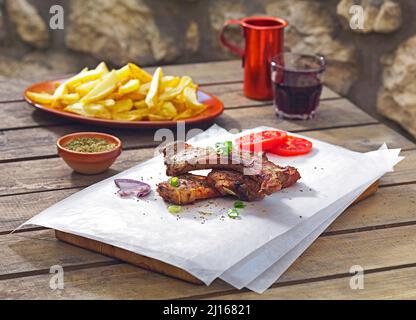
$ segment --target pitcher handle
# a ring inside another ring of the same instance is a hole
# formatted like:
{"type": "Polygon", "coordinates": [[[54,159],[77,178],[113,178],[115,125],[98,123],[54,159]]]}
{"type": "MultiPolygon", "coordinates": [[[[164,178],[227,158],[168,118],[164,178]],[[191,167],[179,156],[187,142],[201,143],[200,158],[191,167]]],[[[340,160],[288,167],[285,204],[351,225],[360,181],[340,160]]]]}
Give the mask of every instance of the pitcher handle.
{"type": "Polygon", "coordinates": [[[224,34],[226,29],[229,25],[233,25],[237,24],[237,25],[241,26],[241,24],[239,20],[232,19],[227,21],[226,21],[223,26],[220,33],[220,42],[223,46],[227,48],[233,53],[241,57],[242,59],[244,56],[244,51],[240,48],[234,44],[229,43],[225,38],[225,34],[224,34]]]}

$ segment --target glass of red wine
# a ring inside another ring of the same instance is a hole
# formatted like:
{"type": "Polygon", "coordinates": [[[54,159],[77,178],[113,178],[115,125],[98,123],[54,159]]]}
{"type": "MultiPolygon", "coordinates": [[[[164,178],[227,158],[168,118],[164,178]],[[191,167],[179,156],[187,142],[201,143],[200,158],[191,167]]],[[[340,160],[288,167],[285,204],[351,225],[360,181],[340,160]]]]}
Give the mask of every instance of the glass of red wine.
{"type": "Polygon", "coordinates": [[[301,119],[305,120],[313,117],[318,106],[322,89],[322,76],[325,69],[325,60],[323,56],[317,55],[300,54],[290,52],[286,52],[278,55],[272,59],[271,66],[271,73],[274,97],[274,103],[277,116],[292,119],[301,119]]]}

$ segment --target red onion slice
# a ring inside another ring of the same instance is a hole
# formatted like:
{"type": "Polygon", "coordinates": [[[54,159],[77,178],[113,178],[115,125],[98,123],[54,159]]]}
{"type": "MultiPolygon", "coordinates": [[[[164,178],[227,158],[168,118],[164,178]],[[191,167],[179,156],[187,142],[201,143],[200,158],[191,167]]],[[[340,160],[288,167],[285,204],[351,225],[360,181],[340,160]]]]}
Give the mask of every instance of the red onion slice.
{"type": "Polygon", "coordinates": [[[143,182],[131,179],[115,179],[114,181],[117,187],[119,187],[118,193],[121,197],[125,197],[132,196],[141,197],[145,196],[151,192],[151,186],[143,182]]]}

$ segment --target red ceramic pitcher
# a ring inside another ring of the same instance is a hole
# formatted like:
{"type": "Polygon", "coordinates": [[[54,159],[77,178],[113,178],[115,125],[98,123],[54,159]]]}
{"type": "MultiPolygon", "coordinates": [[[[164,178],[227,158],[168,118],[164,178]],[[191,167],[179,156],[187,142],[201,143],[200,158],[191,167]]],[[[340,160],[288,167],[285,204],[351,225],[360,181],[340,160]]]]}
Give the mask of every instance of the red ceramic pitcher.
{"type": "Polygon", "coordinates": [[[271,82],[270,67],[271,59],[283,51],[284,35],[284,29],[289,23],[285,20],[280,18],[272,17],[253,16],[244,18],[240,20],[230,20],[225,23],[220,34],[220,40],[221,44],[237,55],[241,57],[243,61],[244,73],[244,93],[247,97],[260,100],[271,100],[273,95],[271,82]],[[226,41],[224,33],[227,27],[232,24],[236,24],[242,27],[245,40],[245,48],[244,50],[226,41]]]}

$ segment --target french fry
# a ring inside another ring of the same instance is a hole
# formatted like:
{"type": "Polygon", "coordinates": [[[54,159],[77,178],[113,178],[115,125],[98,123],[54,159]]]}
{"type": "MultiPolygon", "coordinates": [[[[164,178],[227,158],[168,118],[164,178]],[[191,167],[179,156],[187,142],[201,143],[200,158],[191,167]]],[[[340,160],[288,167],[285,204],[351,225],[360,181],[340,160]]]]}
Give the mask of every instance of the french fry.
{"type": "Polygon", "coordinates": [[[162,68],[158,67],[155,71],[151,82],[150,87],[145,99],[147,105],[150,107],[157,105],[159,99],[158,94],[158,92],[163,74],[162,68]]]}
{"type": "Polygon", "coordinates": [[[84,106],[84,110],[86,111],[88,115],[93,117],[107,119],[111,119],[112,117],[111,112],[104,106],[100,104],[89,104],[84,106]]]}
{"type": "Polygon", "coordinates": [[[99,78],[105,74],[109,72],[107,67],[105,63],[101,62],[95,69],[86,71],[85,72],[81,72],[64,82],[65,86],[69,88],[71,88],[77,85],[82,83],[87,82],[98,79],[99,78]]]}
{"type": "Polygon", "coordinates": [[[64,108],[64,111],[68,112],[73,113],[84,116],[89,116],[89,114],[85,111],[84,106],[84,104],[80,102],[77,102],[64,108]]]}
{"type": "Polygon", "coordinates": [[[36,103],[41,104],[51,104],[54,100],[53,96],[47,93],[41,93],[31,92],[27,92],[27,96],[33,101],[36,103]]]}
{"type": "Polygon", "coordinates": [[[99,79],[83,83],[75,87],[75,92],[79,94],[80,96],[84,96],[87,94],[98,84],[99,80],[97,80],[99,79]]]}
{"type": "Polygon", "coordinates": [[[113,107],[115,105],[115,101],[112,99],[106,99],[104,100],[96,102],[106,107],[113,107]]]}
{"type": "Polygon", "coordinates": [[[64,94],[60,99],[63,104],[67,105],[75,103],[79,101],[80,97],[78,93],[67,93],[69,94],[64,94]]]}
{"type": "Polygon", "coordinates": [[[124,95],[122,95],[122,98],[125,99],[130,99],[134,101],[140,101],[145,99],[146,95],[144,95],[137,91],[124,95]]]}
{"type": "Polygon", "coordinates": [[[152,80],[152,76],[148,73],[135,64],[133,63],[128,63],[128,66],[130,70],[132,77],[139,80],[143,83],[151,82],[152,80]]]}
{"type": "Polygon", "coordinates": [[[192,80],[190,77],[186,76],[183,77],[182,77],[179,83],[176,87],[170,89],[161,94],[159,98],[160,100],[165,101],[171,100],[178,96],[192,81],[192,80]]]}
{"type": "Polygon", "coordinates": [[[186,87],[184,90],[183,95],[185,99],[186,104],[191,108],[199,108],[204,105],[198,101],[195,88],[190,87],[186,87]]]}
{"type": "Polygon", "coordinates": [[[144,116],[147,116],[147,114],[141,110],[133,110],[131,111],[130,111],[119,113],[113,115],[113,119],[117,120],[128,121],[135,121],[142,120],[144,116]]]}
{"type": "Polygon", "coordinates": [[[167,121],[172,119],[167,117],[166,117],[156,114],[149,114],[148,117],[150,121],[167,121]]]}
{"type": "Polygon", "coordinates": [[[171,102],[164,102],[161,107],[159,114],[163,117],[167,118],[172,119],[177,116],[177,111],[175,105],[171,102]]]}
{"type": "Polygon", "coordinates": [[[145,100],[141,100],[139,101],[135,101],[133,104],[135,108],[140,109],[147,108],[147,104],[146,104],[145,100]]]}
{"type": "Polygon", "coordinates": [[[181,120],[189,118],[193,116],[193,110],[189,109],[186,110],[174,118],[174,120],[181,120]]]}
{"type": "Polygon", "coordinates": [[[167,90],[168,89],[173,88],[179,85],[180,81],[180,77],[170,76],[163,76],[161,82],[161,86],[160,91],[163,92],[167,90]]]}
{"type": "Polygon", "coordinates": [[[52,107],[55,108],[59,105],[59,101],[63,96],[63,95],[67,93],[68,91],[67,87],[66,82],[63,82],[57,87],[52,96],[53,100],[51,104],[52,107]]]}
{"type": "Polygon", "coordinates": [[[128,81],[131,77],[131,73],[130,69],[128,65],[125,65],[125,66],[117,70],[116,71],[117,78],[119,82],[124,83],[128,81]]]}
{"type": "Polygon", "coordinates": [[[120,100],[116,102],[115,102],[114,106],[111,107],[112,114],[120,113],[124,112],[129,111],[133,108],[133,101],[130,99],[123,99],[125,100],[120,100]]]}
{"type": "Polygon", "coordinates": [[[137,79],[130,79],[132,80],[128,80],[128,82],[118,88],[118,93],[122,95],[134,92],[140,88],[140,81],[137,79]]]}
{"type": "Polygon", "coordinates": [[[151,83],[149,82],[147,83],[145,83],[141,85],[138,91],[139,93],[144,95],[145,96],[146,96],[150,88],[151,83]]]}
{"type": "Polygon", "coordinates": [[[81,102],[85,103],[89,103],[101,100],[111,94],[115,88],[117,84],[117,76],[115,71],[112,71],[105,76],[101,82],[97,83],[91,91],[81,99],[81,102]]]}

